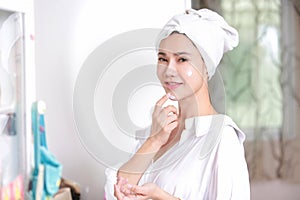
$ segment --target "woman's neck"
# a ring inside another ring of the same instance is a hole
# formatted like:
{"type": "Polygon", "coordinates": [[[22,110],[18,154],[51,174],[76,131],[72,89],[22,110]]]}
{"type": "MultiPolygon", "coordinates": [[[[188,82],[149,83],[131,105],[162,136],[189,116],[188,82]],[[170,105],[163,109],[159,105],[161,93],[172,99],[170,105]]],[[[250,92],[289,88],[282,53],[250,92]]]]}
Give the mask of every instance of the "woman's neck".
{"type": "Polygon", "coordinates": [[[185,128],[185,119],[198,116],[210,115],[217,114],[210,101],[208,89],[206,93],[205,90],[201,91],[183,99],[178,102],[179,112],[178,123],[179,125],[172,132],[166,144],[162,147],[160,151],[157,155],[156,159],[159,157],[176,143],[180,140],[181,134],[182,132],[185,128]]]}
{"type": "Polygon", "coordinates": [[[179,111],[179,115],[180,121],[185,121],[185,119],[198,116],[212,115],[217,113],[212,104],[211,103],[209,93],[207,88],[202,88],[202,89],[190,96],[183,99],[178,102],[179,111]]]}

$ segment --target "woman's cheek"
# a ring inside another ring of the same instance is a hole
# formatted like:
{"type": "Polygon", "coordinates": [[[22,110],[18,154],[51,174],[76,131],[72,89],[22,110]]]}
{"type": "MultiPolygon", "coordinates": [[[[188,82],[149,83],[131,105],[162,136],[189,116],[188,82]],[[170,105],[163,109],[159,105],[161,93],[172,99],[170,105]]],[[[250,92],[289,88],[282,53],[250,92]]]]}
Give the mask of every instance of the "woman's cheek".
{"type": "Polygon", "coordinates": [[[189,77],[191,77],[193,74],[192,70],[188,69],[190,70],[187,70],[186,75],[189,77]]]}
{"type": "Polygon", "coordinates": [[[193,70],[188,68],[189,69],[183,69],[180,74],[182,74],[180,75],[186,78],[184,79],[192,77],[194,75],[194,71],[193,70]]]}
{"type": "Polygon", "coordinates": [[[157,72],[156,70],[157,77],[158,77],[160,81],[162,81],[162,77],[163,71],[161,66],[157,66],[157,72]]]}

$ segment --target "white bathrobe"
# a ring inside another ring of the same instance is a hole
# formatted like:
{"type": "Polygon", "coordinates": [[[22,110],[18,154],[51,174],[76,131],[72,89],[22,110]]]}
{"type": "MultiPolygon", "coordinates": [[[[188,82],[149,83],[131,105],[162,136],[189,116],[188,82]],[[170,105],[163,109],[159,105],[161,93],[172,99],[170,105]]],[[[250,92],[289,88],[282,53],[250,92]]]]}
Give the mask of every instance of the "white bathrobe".
{"type": "MultiPolygon", "coordinates": [[[[243,143],[245,139],[245,135],[229,117],[225,115],[219,114],[215,115],[203,116],[186,119],[185,124],[185,128],[178,143],[176,144],[157,160],[151,164],[139,181],[139,186],[149,182],[154,183],[169,193],[183,200],[250,200],[250,190],[247,166],[245,159],[243,143]]],[[[105,188],[106,198],[109,200],[115,199],[113,184],[116,183],[116,170],[109,168],[106,171],[106,183],[105,188]]],[[[137,132],[138,138],[149,135],[149,129],[137,132]]],[[[136,149],[140,147],[144,140],[139,140],[136,149]]]]}

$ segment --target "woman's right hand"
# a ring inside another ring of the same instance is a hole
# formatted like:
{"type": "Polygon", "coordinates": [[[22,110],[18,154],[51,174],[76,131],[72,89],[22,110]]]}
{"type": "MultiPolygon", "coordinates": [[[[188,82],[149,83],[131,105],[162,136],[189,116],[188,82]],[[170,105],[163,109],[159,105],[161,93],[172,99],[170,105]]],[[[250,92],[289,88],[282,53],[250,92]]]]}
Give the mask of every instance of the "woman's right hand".
{"type": "Polygon", "coordinates": [[[162,107],[164,103],[169,99],[169,95],[165,95],[157,102],[153,112],[152,119],[151,135],[148,138],[131,158],[131,159],[121,166],[118,172],[117,177],[123,177],[129,181],[127,182],[133,185],[137,185],[140,179],[153,160],[158,151],[167,143],[173,130],[178,126],[178,116],[176,107],[172,106],[162,107]]]}
{"type": "Polygon", "coordinates": [[[178,116],[177,109],[175,106],[171,105],[165,106],[167,107],[162,107],[165,102],[169,99],[170,95],[169,93],[168,93],[158,100],[155,106],[152,116],[152,122],[151,133],[150,138],[156,142],[159,146],[162,146],[167,143],[168,140],[172,132],[178,125],[178,116]]]}

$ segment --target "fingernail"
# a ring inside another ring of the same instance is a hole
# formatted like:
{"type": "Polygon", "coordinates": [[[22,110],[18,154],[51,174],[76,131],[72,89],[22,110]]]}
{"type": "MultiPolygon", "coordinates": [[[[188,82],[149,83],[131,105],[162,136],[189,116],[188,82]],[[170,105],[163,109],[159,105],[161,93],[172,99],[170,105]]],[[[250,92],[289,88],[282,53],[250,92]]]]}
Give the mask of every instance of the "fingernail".
{"type": "Polygon", "coordinates": [[[174,114],[175,113],[172,112],[168,113],[168,116],[170,116],[174,114]]]}
{"type": "Polygon", "coordinates": [[[174,98],[176,97],[172,95],[171,94],[168,98],[172,100],[176,99],[174,98]]]}
{"type": "Polygon", "coordinates": [[[132,185],[131,184],[127,184],[127,186],[130,190],[132,187],[132,185]]]}
{"type": "Polygon", "coordinates": [[[175,96],[171,95],[173,94],[167,93],[167,98],[171,99],[172,100],[176,99],[175,98],[175,96]]]}

